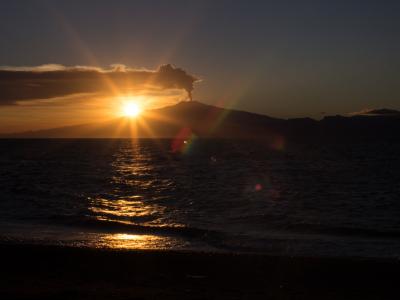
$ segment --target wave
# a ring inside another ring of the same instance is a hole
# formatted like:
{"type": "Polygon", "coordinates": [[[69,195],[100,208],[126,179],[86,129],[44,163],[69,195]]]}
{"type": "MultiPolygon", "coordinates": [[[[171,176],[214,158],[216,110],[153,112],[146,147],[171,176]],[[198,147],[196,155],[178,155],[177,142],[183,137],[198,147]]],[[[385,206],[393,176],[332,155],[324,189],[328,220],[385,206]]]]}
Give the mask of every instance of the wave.
{"type": "Polygon", "coordinates": [[[74,218],[69,217],[64,219],[57,217],[57,219],[61,225],[70,227],[83,228],[86,230],[93,230],[98,232],[117,233],[153,234],[160,235],[176,235],[188,238],[218,238],[222,233],[216,231],[185,226],[165,225],[145,225],[123,222],[84,217],[85,218],[73,217],[74,218]]]}
{"type": "MultiPolygon", "coordinates": [[[[217,242],[223,239],[236,238],[240,239],[246,236],[256,238],[257,234],[254,236],[255,232],[251,230],[246,230],[245,226],[236,234],[229,230],[225,232],[222,228],[218,230],[201,228],[182,225],[167,225],[140,224],[122,221],[102,219],[86,216],[79,217],[63,216],[58,215],[48,219],[50,224],[58,223],[65,226],[110,233],[129,233],[144,234],[167,235],[174,235],[186,238],[195,238],[206,239],[211,242],[217,242]]],[[[400,238],[400,231],[393,229],[384,230],[380,229],[350,227],[330,226],[324,224],[298,223],[294,223],[281,226],[275,224],[271,224],[265,229],[264,233],[260,233],[259,238],[264,238],[265,234],[272,233],[271,237],[279,233],[287,237],[287,234],[314,235],[321,235],[327,237],[352,237],[382,239],[392,238],[396,239],[400,238]]]]}

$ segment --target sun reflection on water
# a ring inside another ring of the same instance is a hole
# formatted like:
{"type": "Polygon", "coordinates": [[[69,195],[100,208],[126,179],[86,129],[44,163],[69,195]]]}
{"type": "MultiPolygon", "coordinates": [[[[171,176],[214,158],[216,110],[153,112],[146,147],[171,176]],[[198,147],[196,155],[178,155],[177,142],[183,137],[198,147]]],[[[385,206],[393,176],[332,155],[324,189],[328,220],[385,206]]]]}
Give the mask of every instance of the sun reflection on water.
{"type": "Polygon", "coordinates": [[[112,233],[100,233],[96,235],[94,247],[140,249],[159,249],[178,248],[181,243],[175,238],[157,235],[159,229],[167,227],[178,227],[183,225],[168,221],[167,209],[159,195],[159,191],[168,187],[169,182],[159,180],[155,171],[157,164],[151,154],[145,150],[145,146],[140,145],[140,141],[128,141],[120,146],[119,151],[117,151],[111,164],[110,182],[111,188],[106,190],[106,192],[88,199],[88,209],[91,218],[95,219],[101,230],[112,230],[112,233]]]}
{"type": "Polygon", "coordinates": [[[156,217],[161,214],[162,214],[164,207],[156,205],[147,205],[141,201],[135,200],[131,200],[131,198],[123,199],[110,199],[98,198],[93,200],[89,209],[93,214],[100,217],[113,219],[113,217],[132,218],[138,217],[137,218],[146,216],[150,218],[152,216],[156,217]]]}
{"type": "Polygon", "coordinates": [[[100,236],[97,241],[96,246],[99,247],[111,248],[128,249],[166,249],[177,248],[181,243],[175,239],[169,237],[150,235],[145,235],[125,234],[119,233],[121,234],[108,234],[100,236]]]}

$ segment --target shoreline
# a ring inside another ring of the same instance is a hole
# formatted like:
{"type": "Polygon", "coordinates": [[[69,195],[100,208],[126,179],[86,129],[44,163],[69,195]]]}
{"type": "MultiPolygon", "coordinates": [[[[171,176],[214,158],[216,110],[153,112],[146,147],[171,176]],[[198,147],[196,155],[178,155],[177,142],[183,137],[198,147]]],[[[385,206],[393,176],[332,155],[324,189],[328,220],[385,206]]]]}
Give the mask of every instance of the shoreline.
{"type": "Polygon", "coordinates": [[[400,261],[395,259],[299,257],[272,256],[257,254],[212,253],[185,251],[141,250],[79,248],[58,246],[22,245],[0,244],[1,264],[0,297],[6,299],[241,299],[384,299],[393,297],[399,290],[397,281],[400,276],[400,261]]]}

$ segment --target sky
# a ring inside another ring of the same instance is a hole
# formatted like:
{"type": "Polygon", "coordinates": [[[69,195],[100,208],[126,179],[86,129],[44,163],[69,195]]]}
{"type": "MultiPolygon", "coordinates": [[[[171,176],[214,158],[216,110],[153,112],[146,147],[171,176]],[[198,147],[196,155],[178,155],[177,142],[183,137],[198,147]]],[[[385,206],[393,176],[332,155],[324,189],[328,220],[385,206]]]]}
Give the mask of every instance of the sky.
{"type": "MultiPolygon", "coordinates": [[[[217,1],[151,1],[72,1],[2,1],[0,3],[0,35],[2,40],[0,50],[0,87],[0,132],[7,132],[82,123],[109,118],[117,115],[125,96],[130,93],[150,107],[171,104],[188,98],[188,91],[182,85],[179,78],[168,84],[157,80],[134,90],[124,90],[111,96],[110,91],[81,89],[75,92],[48,97],[41,92],[42,98],[17,101],[21,90],[16,84],[10,87],[9,73],[22,77],[41,70],[64,72],[72,70],[82,76],[87,70],[104,74],[128,70],[133,73],[146,72],[156,78],[161,66],[171,64],[171,68],[194,79],[193,98],[201,102],[283,118],[306,117],[320,118],[325,115],[344,114],[371,108],[383,108],[400,109],[400,90],[398,86],[400,63],[400,1],[323,1],[217,1]]],[[[40,81],[30,82],[28,92],[38,86],[49,87],[49,78],[44,85],[40,81]]],[[[56,86],[64,85],[65,81],[57,81],[56,86]]],[[[108,77],[103,83],[113,81],[108,77]]]]}

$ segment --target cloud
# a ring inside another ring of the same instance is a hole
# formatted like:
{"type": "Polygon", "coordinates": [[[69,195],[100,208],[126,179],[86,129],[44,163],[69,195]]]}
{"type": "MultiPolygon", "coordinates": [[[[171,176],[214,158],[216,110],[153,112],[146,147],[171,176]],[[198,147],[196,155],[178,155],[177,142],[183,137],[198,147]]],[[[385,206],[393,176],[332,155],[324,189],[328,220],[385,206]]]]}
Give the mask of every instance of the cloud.
{"type": "Polygon", "coordinates": [[[396,111],[398,110],[384,108],[380,109],[371,109],[367,108],[357,112],[350,113],[347,115],[354,116],[360,115],[367,116],[396,116],[400,115],[400,111],[396,111]]]}
{"type": "Polygon", "coordinates": [[[0,67],[0,105],[14,105],[21,101],[28,101],[41,99],[62,98],[77,94],[108,95],[116,96],[134,91],[147,89],[152,90],[162,90],[178,89],[185,90],[191,100],[194,83],[199,81],[199,79],[180,68],[175,67],[169,64],[160,66],[157,70],[133,69],[121,64],[112,65],[109,69],[87,66],[78,66],[68,67],[56,64],[49,64],[33,67],[0,67]]]}

